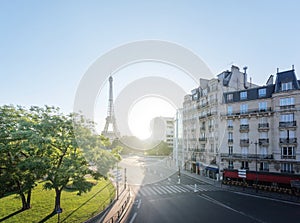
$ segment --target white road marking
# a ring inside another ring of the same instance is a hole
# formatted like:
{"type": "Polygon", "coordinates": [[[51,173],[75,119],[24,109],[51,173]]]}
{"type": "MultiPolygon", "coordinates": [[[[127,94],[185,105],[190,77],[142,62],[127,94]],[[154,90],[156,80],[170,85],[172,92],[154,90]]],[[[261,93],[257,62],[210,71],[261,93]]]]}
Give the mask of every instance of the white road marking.
{"type": "Polygon", "coordinates": [[[133,223],[136,217],[137,213],[136,211],[130,221],[130,223],[133,223]]]}
{"type": "Polygon", "coordinates": [[[168,193],[174,193],[170,190],[165,186],[162,188],[168,193]]]}
{"type": "Polygon", "coordinates": [[[160,187],[156,187],[156,189],[162,192],[162,194],[167,194],[168,192],[164,190],[164,189],[161,185],[160,187]]]}
{"type": "Polygon", "coordinates": [[[170,189],[173,193],[177,193],[177,191],[175,191],[171,186],[167,186],[165,187],[169,188],[169,191],[170,189]]]}
{"type": "Polygon", "coordinates": [[[162,192],[161,191],[156,188],[158,187],[153,187],[150,189],[152,189],[158,193],[158,194],[162,194],[162,192]]]}
{"type": "Polygon", "coordinates": [[[232,211],[240,214],[254,220],[258,222],[265,223],[265,222],[250,215],[244,213],[244,212],[236,210],[237,209],[232,208],[229,206],[216,200],[211,197],[208,196],[204,194],[200,195],[197,195],[200,197],[206,200],[215,204],[223,207],[232,211]]]}
{"type": "Polygon", "coordinates": [[[150,187],[146,188],[150,191],[152,191],[152,194],[156,195],[158,193],[155,191],[150,187]]]}
{"type": "Polygon", "coordinates": [[[240,192],[232,192],[234,193],[246,196],[249,196],[263,199],[275,201],[289,204],[296,205],[300,206],[300,204],[298,203],[293,202],[289,201],[282,200],[274,198],[271,198],[260,196],[249,194],[244,193],[240,192]]]}
{"type": "Polygon", "coordinates": [[[141,205],[141,201],[142,201],[140,198],[137,208],[139,209],[141,205]]]}

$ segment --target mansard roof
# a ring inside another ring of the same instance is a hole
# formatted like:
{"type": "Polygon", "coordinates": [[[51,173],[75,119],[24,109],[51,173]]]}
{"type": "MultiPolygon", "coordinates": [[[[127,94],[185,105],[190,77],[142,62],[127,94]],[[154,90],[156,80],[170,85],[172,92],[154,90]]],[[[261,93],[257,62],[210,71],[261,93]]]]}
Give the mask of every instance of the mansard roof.
{"type": "Polygon", "coordinates": [[[291,70],[290,70],[282,72],[278,72],[276,77],[275,86],[275,93],[281,92],[282,91],[281,86],[282,88],[282,83],[292,82],[293,90],[298,89],[299,91],[300,87],[299,82],[296,77],[295,70],[293,69],[291,70]]]}

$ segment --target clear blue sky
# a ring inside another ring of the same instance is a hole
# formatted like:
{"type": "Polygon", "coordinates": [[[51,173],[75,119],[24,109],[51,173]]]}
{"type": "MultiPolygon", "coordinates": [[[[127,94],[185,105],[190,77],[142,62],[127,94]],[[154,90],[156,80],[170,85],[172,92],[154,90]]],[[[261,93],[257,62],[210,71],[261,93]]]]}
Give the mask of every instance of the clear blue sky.
{"type": "Polygon", "coordinates": [[[0,0],[0,104],[41,105],[45,104],[59,106],[65,111],[72,111],[75,93],[81,78],[90,65],[100,56],[114,47],[133,41],[151,39],[155,39],[175,42],[192,50],[206,62],[214,74],[230,68],[232,62],[242,68],[245,64],[249,67],[248,71],[254,83],[264,84],[269,75],[275,73],[277,66],[281,69],[289,69],[293,63],[299,78],[300,68],[300,4],[296,1],[199,1],[75,1],[62,1],[0,0]]]}

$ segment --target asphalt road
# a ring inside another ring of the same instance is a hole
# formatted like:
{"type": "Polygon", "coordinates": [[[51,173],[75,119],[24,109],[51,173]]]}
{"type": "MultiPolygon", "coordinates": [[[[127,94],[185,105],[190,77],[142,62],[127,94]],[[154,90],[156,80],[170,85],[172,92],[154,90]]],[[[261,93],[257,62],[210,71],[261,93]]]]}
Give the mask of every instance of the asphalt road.
{"type": "Polygon", "coordinates": [[[237,192],[231,192],[226,190],[182,174],[180,178],[180,184],[178,184],[178,176],[176,172],[173,175],[150,184],[131,185],[136,196],[134,204],[127,219],[127,223],[140,222],[156,222],[207,222],[211,223],[216,222],[268,222],[273,223],[280,222],[299,222],[300,216],[300,205],[275,199],[263,198],[258,196],[248,195],[237,192]]]}

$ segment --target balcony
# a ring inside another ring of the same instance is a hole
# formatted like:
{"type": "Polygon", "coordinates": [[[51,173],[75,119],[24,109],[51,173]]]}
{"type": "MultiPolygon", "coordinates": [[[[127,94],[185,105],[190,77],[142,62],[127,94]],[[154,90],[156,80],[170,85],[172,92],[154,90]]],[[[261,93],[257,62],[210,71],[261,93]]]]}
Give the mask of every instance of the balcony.
{"type": "Polygon", "coordinates": [[[297,142],[297,138],[280,138],[279,142],[282,144],[296,144],[297,142]]]}
{"type": "Polygon", "coordinates": [[[292,105],[288,105],[280,106],[281,111],[282,110],[291,109],[295,108],[295,106],[293,103],[292,105]]]}
{"type": "Polygon", "coordinates": [[[258,126],[258,130],[262,131],[265,130],[269,130],[269,123],[259,123],[258,126]]]}
{"type": "Polygon", "coordinates": [[[233,139],[228,139],[228,143],[233,143],[233,139]]]}
{"type": "Polygon", "coordinates": [[[233,130],[233,125],[228,125],[227,128],[229,130],[233,130]]]}
{"type": "Polygon", "coordinates": [[[285,128],[296,127],[296,121],[290,121],[288,122],[279,122],[279,127],[281,128],[285,128]]]}
{"type": "MultiPolygon", "coordinates": [[[[268,113],[272,112],[272,108],[270,107],[268,107],[264,109],[252,109],[244,110],[237,112],[226,113],[225,116],[233,116],[248,115],[256,115],[262,113],[268,113]]],[[[223,116],[225,115],[223,114],[222,114],[223,116]]]]}
{"type": "Polygon", "coordinates": [[[296,155],[281,155],[281,159],[296,159],[296,155]]]}
{"type": "Polygon", "coordinates": [[[269,144],[269,138],[260,138],[259,141],[259,145],[263,145],[264,146],[269,144]]]}
{"type": "Polygon", "coordinates": [[[208,112],[207,114],[208,118],[210,116],[216,115],[218,113],[215,111],[211,112],[208,112]]]}
{"type": "Polygon", "coordinates": [[[265,155],[257,154],[249,154],[233,153],[232,154],[226,153],[222,153],[219,155],[223,158],[228,158],[233,159],[231,158],[242,159],[251,159],[268,160],[273,159],[273,155],[271,154],[263,154],[265,155]]]}
{"type": "Polygon", "coordinates": [[[244,124],[240,125],[240,132],[248,132],[249,130],[249,124],[244,124]]]}
{"type": "Polygon", "coordinates": [[[240,146],[249,146],[249,139],[240,139],[240,146]]]}

